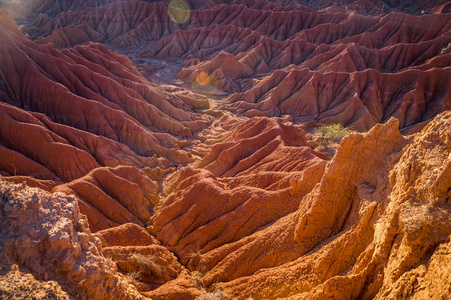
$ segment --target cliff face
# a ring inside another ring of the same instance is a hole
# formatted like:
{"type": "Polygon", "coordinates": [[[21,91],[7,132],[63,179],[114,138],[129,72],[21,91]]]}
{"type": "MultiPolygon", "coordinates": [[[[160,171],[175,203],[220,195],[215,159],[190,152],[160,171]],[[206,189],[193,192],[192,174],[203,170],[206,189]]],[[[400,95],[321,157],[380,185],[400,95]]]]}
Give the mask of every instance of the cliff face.
{"type": "Polygon", "coordinates": [[[437,1],[345,1],[232,1],[216,0],[194,1],[20,1],[2,3],[23,26],[19,26],[5,10],[0,10],[0,248],[0,297],[51,297],[59,299],[398,299],[442,298],[450,294],[451,226],[451,86],[451,21],[448,3],[437,1]],[[355,130],[336,145],[336,152],[322,146],[328,139],[312,130],[322,123],[341,123],[355,130]]]}

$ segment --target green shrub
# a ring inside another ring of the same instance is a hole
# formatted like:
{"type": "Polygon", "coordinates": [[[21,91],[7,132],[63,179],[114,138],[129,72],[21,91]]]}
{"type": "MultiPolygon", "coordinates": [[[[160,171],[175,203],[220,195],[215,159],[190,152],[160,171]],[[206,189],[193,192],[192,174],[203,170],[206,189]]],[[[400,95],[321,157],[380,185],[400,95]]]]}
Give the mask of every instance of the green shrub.
{"type": "Polygon", "coordinates": [[[328,125],[324,124],[312,130],[311,133],[307,134],[306,137],[312,148],[316,150],[326,154],[333,158],[337,150],[342,139],[349,134],[354,131],[345,127],[341,124],[330,124],[328,125]]]}
{"type": "Polygon", "coordinates": [[[318,133],[321,134],[321,138],[322,140],[326,140],[333,141],[339,143],[344,137],[353,132],[351,129],[345,127],[341,124],[329,124],[327,125],[325,124],[320,126],[314,130],[314,133],[318,133]]]}

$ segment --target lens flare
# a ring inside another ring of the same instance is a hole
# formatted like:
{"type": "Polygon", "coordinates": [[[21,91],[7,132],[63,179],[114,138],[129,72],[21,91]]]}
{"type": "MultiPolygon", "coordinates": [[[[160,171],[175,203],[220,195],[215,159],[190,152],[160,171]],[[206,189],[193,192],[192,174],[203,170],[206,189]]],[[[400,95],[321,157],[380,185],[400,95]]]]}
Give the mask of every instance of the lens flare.
{"type": "Polygon", "coordinates": [[[196,81],[199,85],[204,86],[208,84],[210,80],[209,75],[206,73],[202,71],[196,75],[196,81]]]}
{"type": "Polygon", "coordinates": [[[168,8],[168,12],[169,16],[173,22],[178,24],[182,24],[186,23],[189,19],[190,15],[190,8],[188,4],[183,0],[172,0],[169,5],[168,8]]]}

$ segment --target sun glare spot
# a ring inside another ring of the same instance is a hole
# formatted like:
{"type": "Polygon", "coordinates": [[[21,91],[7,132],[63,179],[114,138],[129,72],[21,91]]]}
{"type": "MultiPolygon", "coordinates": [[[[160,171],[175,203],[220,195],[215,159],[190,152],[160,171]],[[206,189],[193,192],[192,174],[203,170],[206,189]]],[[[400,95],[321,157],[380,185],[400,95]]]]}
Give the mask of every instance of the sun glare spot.
{"type": "Polygon", "coordinates": [[[210,80],[209,75],[206,73],[202,71],[196,75],[196,81],[199,85],[204,86],[208,84],[210,80]]]}
{"type": "Polygon", "coordinates": [[[168,8],[168,13],[171,19],[174,23],[181,24],[185,23],[189,20],[190,14],[190,8],[186,1],[182,0],[172,0],[169,5],[168,8]]]}

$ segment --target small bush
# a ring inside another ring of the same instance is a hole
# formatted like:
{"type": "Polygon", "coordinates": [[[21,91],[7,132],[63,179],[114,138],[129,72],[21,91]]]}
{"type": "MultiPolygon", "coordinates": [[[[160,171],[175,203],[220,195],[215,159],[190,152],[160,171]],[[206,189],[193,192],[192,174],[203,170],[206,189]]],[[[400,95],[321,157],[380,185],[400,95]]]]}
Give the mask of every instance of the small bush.
{"type": "Polygon", "coordinates": [[[328,125],[322,125],[315,129],[313,133],[317,133],[321,134],[321,139],[325,139],[333,141],[339,143],[344,137],[353,132],[351,129],[345,127],[341,124],[330,124],[328,125]]]}
{"type": "Polygon", "coordinates": [[[164,275],[161,266],[156,263],[155,260],[154,256],[148,255],[150,256],[140,254],[138,253],[133,253],[130,259],[136,263],[139,269],[139,274],[143,274],[157,278],[161,278],[164,275]]]}
{"type": "Polygon", "coordinates": [[[324,153],[332,157],[334,156],[337,150],[342,139],[349,134],[354,131],[345,127],[341,124],[331,124],[329,125],[322,125],[314,129],[311,133],[306,135],[308,141],[313,149],[324,153]]]}

